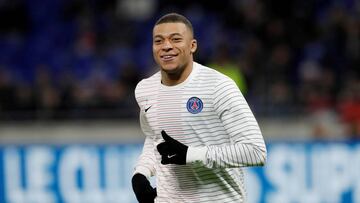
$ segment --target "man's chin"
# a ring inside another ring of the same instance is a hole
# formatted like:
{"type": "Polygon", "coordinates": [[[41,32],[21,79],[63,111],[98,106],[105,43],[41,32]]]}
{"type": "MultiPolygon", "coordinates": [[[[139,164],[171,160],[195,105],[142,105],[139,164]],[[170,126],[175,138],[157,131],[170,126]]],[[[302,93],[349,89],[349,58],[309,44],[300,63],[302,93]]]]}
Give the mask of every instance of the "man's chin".
{"type": "Polygon", "coordinates": [[[178,66],[174,65],[165,65],[160,68],[166,73],[169,74],[173,74],[178,72],[178,66]]]}

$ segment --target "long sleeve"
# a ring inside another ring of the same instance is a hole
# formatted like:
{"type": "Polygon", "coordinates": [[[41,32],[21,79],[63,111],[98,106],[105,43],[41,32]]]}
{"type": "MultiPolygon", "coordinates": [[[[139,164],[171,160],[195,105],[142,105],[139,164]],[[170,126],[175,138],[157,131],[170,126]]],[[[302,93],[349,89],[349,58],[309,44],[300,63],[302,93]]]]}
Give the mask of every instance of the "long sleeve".
{"type": "Polygon", "coordinates": [[[233,81],[228,79],[220,82],[215,88],[213,101],[214,108],[219,117],[222,124],[229,136],[230,141],[229,144],[223,145],[214,145],[203,147],[189,148],[189,153],[192,153],[187,158],[187,162],[191,162],[195,160],[201,160],[208,168],[215,168],[219,167],[224,168],[228,168],[248,166],[264,165],[266,158],[266,148],[259,126],[244,97],[233,81]]]}
{"type": "Polygon", "coordinates": [[[139,158],[135,167],[135,171],[134,174],[136,173],[140,173],[144,175],[149,178],[150,177],[155,175],[155,162],[154,145],[153,141],[150,137],[151,132],[152,132],[142,112],[142,110],[140,110],[140,125],[142,130],[146,136],[142,152],[139,158]]]}

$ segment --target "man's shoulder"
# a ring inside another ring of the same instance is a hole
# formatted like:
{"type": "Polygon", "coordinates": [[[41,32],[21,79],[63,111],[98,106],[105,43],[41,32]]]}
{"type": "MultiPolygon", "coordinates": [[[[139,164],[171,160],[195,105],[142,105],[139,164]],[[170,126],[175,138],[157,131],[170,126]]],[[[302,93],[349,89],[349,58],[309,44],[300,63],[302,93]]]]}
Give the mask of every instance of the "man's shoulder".
{"type": "Polygon", "coordinates": [[[138,83],[135,89],[135,90],[143,88],[148,88],[159,83],[160,77],[160,71],[157,72],[152,75],[148,77],[144,78],[139,82],[138,83]]]}
{"type": "Polygon", "coordinates": [[[212,81],[208,84],[218,85],[218,84],[223,82],[232,81],[229,77],[218,71],[210,67],[197,63],[196,64],[197,68],[198,68],[200,73],[199,76],[204,80],[212,81]]]}
{"type": "Polygon", "coordinates": [[[135,96],[138,97],[145,94],[151,94],[152,90],[153,89],[159,84],[160,78],[160,71],[159,71],[154,74],[148,77],[141,80],[137,85],[135,89],[135,96]]]}

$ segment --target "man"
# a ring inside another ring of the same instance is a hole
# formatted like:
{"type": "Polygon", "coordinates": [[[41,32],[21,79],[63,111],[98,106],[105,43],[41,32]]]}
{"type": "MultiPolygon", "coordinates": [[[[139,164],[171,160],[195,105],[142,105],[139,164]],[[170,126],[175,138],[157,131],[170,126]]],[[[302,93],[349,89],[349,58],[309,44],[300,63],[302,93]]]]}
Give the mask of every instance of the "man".
{"type": "Polygon", "coordinates": [[[266,147],[258,125],[247,103],[236,85],[231,79],[217,71],[201,65],[193,61],[193,55],[197,48],[197,42],[194,38],[192,25],[184,16],[174,13],[170,13],[160,18],[156,23],[153,29],[153,55],[156,62],[160,66],[160,71],[139,83],[135,90],[136,99],[140,107],[140,125],[146,137],[142,153],[136,165],[132,183],[135,194],[139,202],[246,202],[242,166],[259,166],[264,165],[266,157],[266,147]],[[156,189],[152,188],[148,180],[152,176],[156,176],[156,189]]]}

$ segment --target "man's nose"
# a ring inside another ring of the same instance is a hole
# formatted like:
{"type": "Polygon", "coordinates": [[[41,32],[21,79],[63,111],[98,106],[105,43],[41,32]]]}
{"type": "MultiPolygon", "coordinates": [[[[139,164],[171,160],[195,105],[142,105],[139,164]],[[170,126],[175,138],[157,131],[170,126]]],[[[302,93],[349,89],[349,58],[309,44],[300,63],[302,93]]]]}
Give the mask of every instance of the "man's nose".
{"type": "Polygon", "coordinates": [[[172,44],[169,40],[165,40],[163,45],[162,49],[166,51],[171,50],[173,48],[172,44]]]}

